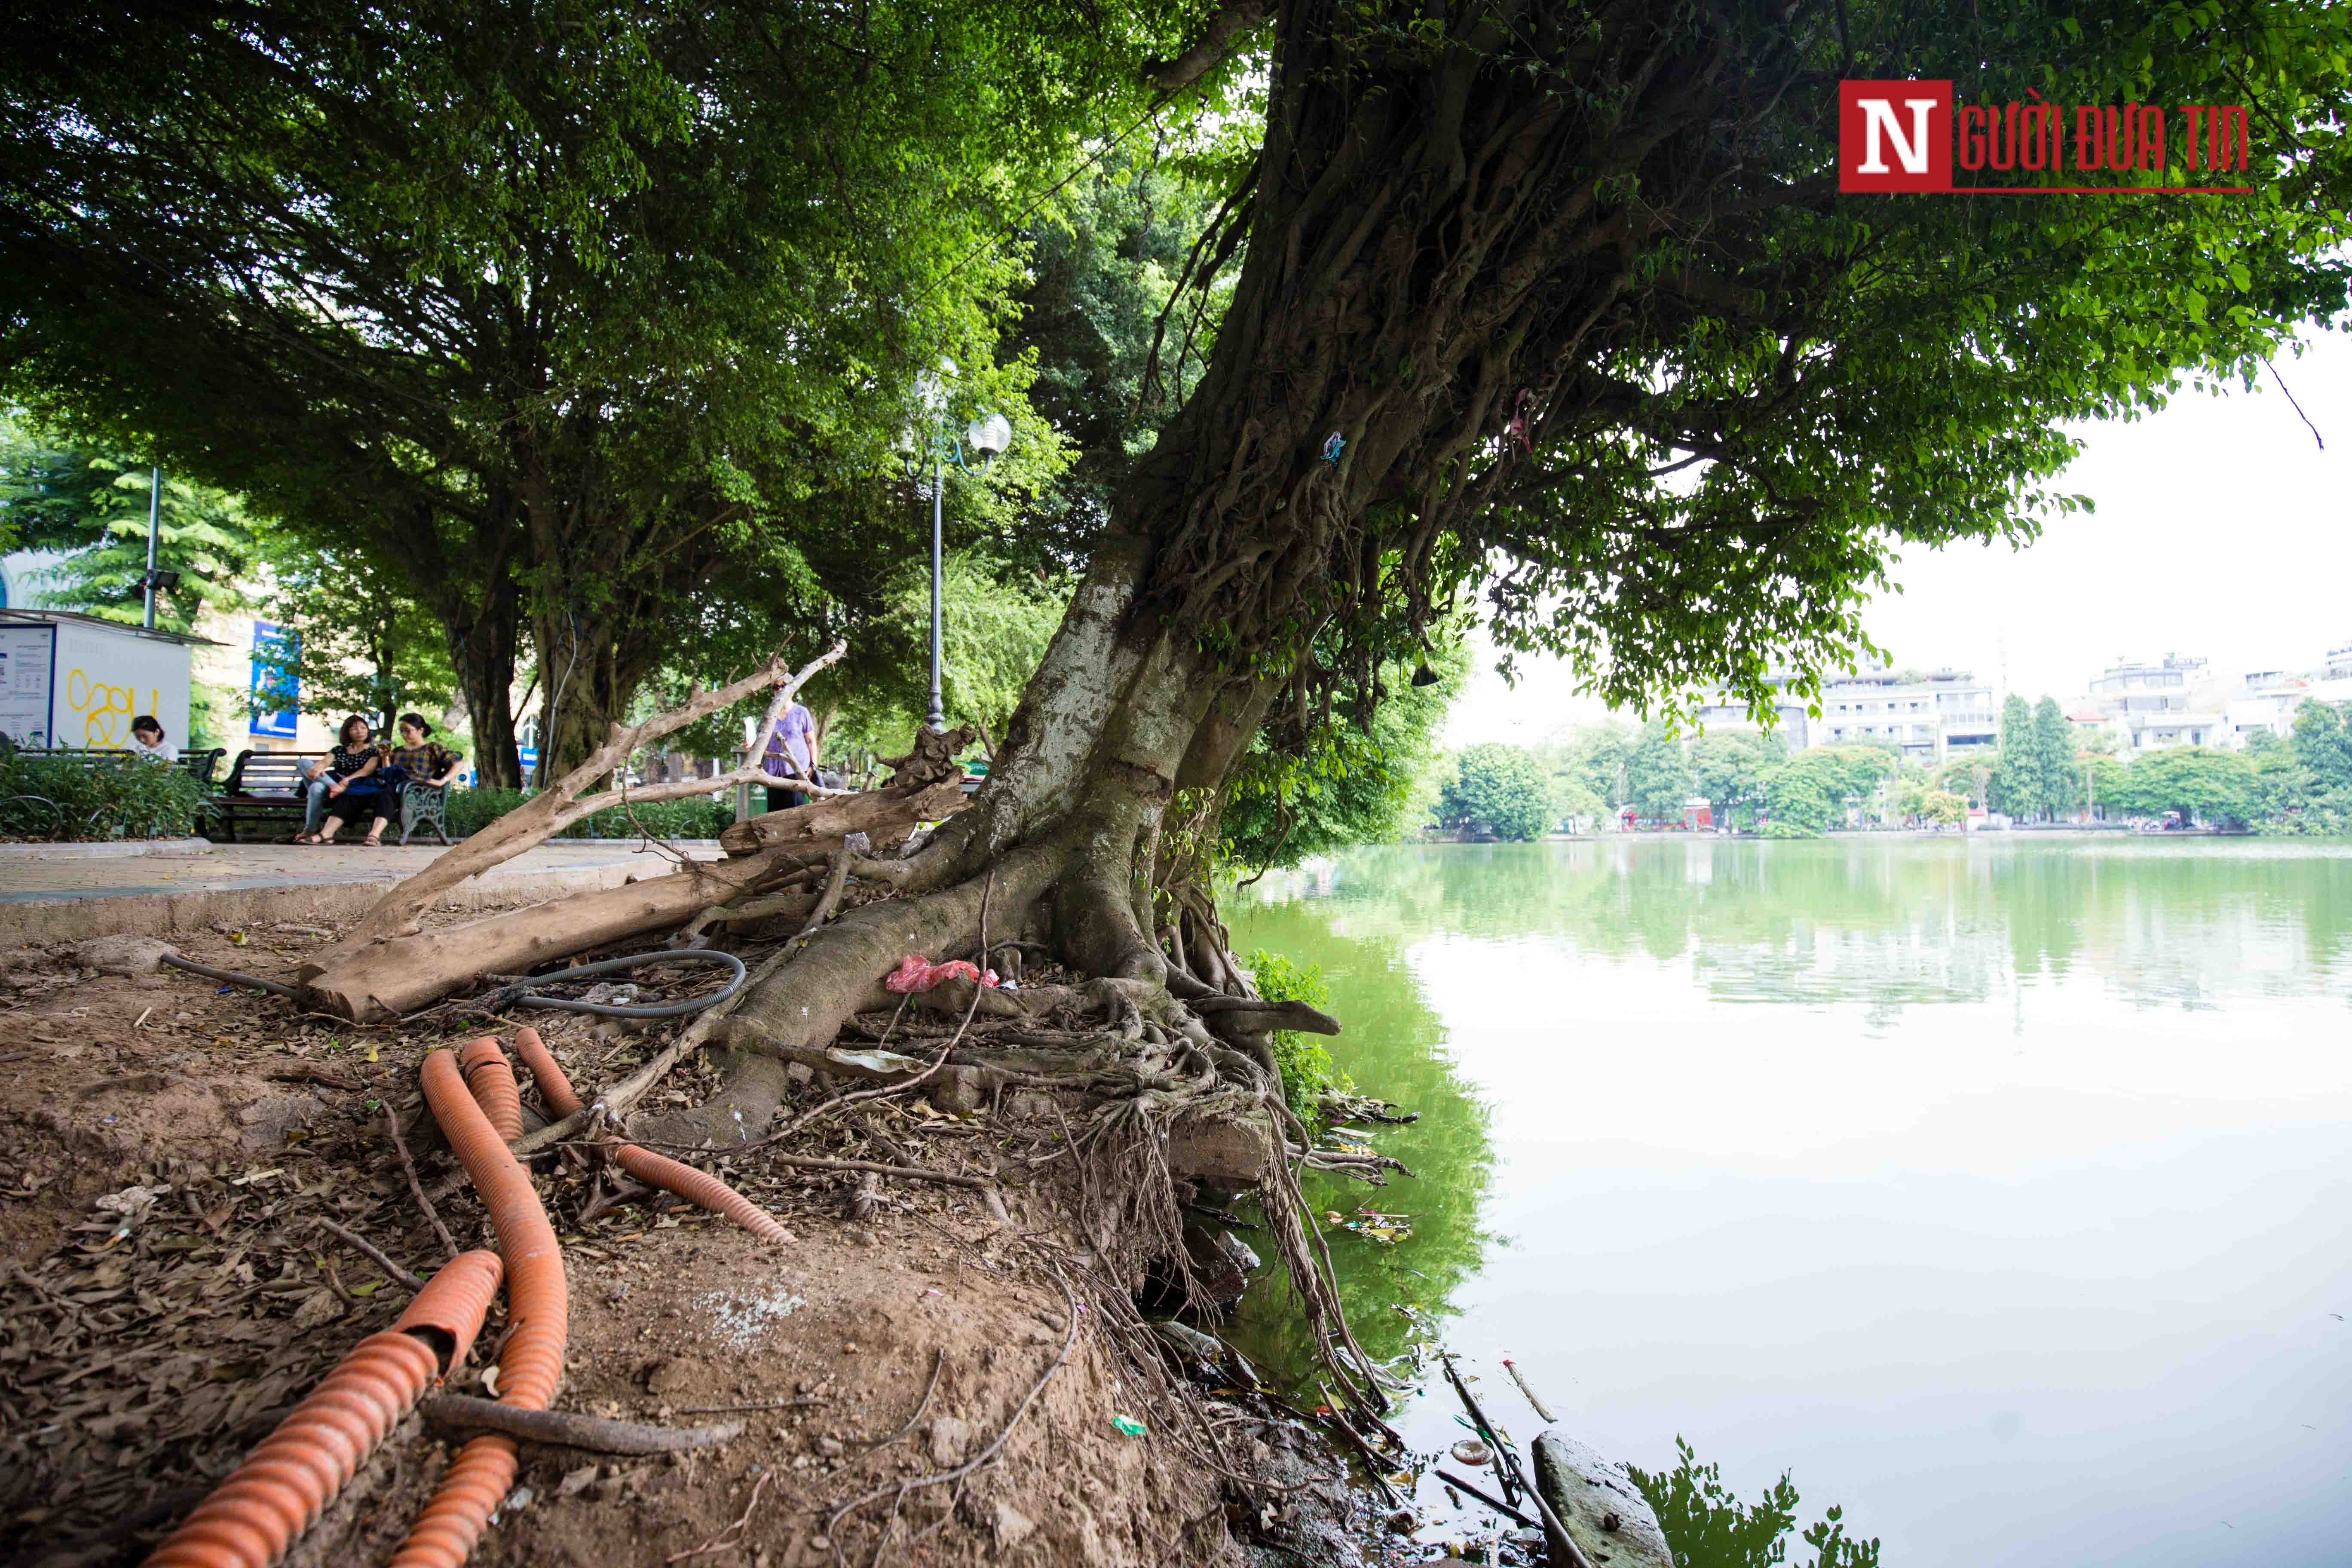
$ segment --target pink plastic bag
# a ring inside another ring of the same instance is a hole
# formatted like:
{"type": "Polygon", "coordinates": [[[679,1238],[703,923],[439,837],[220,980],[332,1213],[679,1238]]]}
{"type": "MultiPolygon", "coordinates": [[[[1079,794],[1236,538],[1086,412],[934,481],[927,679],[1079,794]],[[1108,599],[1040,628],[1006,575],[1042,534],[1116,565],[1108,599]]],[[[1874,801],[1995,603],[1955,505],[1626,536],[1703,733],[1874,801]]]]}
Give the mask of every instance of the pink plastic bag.
{"type": "Polygon", "coordinates": [[[908,994],[929,990],[947,981],[976,979],[982,986],[992,987],[999,984],[999,978],[992,970],[982,973],[968,961],[955,960],[935,964],[928,963],[919,955],[908,954],[899,967],[884,980],[885,988],[894,993],[908,994]]]}

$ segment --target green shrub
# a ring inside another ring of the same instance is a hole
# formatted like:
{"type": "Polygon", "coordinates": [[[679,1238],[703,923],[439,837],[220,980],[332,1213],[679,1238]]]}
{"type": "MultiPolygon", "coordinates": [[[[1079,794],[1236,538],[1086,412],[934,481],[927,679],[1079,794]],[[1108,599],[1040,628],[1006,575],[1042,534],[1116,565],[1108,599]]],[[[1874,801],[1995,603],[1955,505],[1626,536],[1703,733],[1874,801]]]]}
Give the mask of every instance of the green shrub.
{"type": "MultiPolygon", "coordinates": [[[[1339,1069],[1318,1037],[1294,1031],[1274,1031],[1270,1040],[1287,1103],[1300,1119],[1312,1126],[1319,1114],[1321,1096],[1326,1089],[1349,1089],[1349,1080],[1339,1069]]],[[[1261,948],[1251,952],[1247,964],[1260,994],[1270,1000],[1298,1001],[1327,1011],[1331,997],[1318,964],[1299,965],[1261,948]]]]}
{"type": "Polygon", "coordinates": [[[83,760],[13,750],[0,756],[0,837],[54,842],[187,837],[193,833],[209,792],[184,769],[128,757],[83,760]]]}
{"type": "MultiPolygon", "coordinates": [[[[731,799],[688,798],[636,805],[626,811],[617,808],[598,812],[553,836],[560,838],[635,838],[641,831],[667,839],[713,838],[734,820],[731,799]]],[[[451,791],[446,810],[452,838],[471,835],[524,803],[530,792],[504,789],[463,789],[451,791]]]]}

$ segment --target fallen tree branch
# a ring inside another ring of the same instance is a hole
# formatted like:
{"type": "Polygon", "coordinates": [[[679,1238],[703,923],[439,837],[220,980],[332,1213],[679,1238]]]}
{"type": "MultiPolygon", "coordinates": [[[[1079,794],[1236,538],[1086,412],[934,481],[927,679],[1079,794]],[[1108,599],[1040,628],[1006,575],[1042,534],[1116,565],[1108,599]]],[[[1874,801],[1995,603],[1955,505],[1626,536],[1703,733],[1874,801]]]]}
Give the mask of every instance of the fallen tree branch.
{"type": "Polygon", "coordinates": [[[306,965],[298,973],[305,1003],[341,1018],[361,1022],[387,1021],[439,1000],[488,973],[517,971],[635,936],[667,931],[708,907],[758,883],[792,858],[792,851],[777,849],[758,857],[696,864],[691,869],[551,900],[533,908],[389,939],[343,952],[329,965],[306,965]]]}
{"type": "Polygon", "coordinates": [[[335,1235],[372,1261],[390,1281],[414,1294],[421,1288],[422,1280],[415,1272],[404,1268],[364,1238],[324,1216],[314,1216],[315,1223],[335,1235]]]}
{"type": "Polygon", "coordinates": [[[423,1186],[400,1130],[398,1115],[388,1101],[383,1108],[391,1137],[412,1194],[445,1248],[446,1259],[454,1260],[460,1253],[453,1236],[443,1223],[423,1186]]]}
{"type": "Polygon", "coordinates": [[[894,1165],[873,1162],[772,1153],[767,1157],[772,1163],[796,1168],[864,1173],[920,1180],[960,1186],[985,1192],[992,1184],[986,1178],[910,1166],[894,1165]]]}
{"type": "Polygon", "coordinates": [[[787,951],[796,953],[832,917],[845,894],[855,851],[848,837],[845,836],[840,848],[836,852],[821,896],[805,926],[787,945],[787,951]]]}
{"type": "MultiPolygon", "coordinates": [[[[815,674],[845,656],[846,644],[840,643],[800,671],[788,674],[780,655],[751,677],[711,690],[694,692],[683,706],[625,729],[616,726],[603,745],[555,784],[443,853],[421,871],[394,888],[364,916],[339,951],[347,954],[390,937],[414,931],[421,916],[448,889],[531,848],[568,826],[619,800],[618,791],[580,799],[580,793],[620,766],[640,746],[724,709],[765,686],[779,687],[769,715],[770,733],[793,693],[815,674]]],[[[715,779],[682,780],[626,794],[631,801],[648,802],[703,794],[761,776],[758,768],[744,768],[715,779]]]]}
{"type": "Polygon", "coordinates": [[[446,1394],[425,1397],[417,1407],[427,1422],[446,1427],[495,1431],[524,1440],[564,1446],[593,1452],[638,1456],[686,1451],[721,1444],[741,1435],[743,1423],[731,1422],[706,1427],[677,1429],[607,1419],[572,1412],[528,1409],[471,1396],[446,1394]]]}
{"type": "Polygon", "coordinates": [[[924,822],[942,820],[963,809],[970,803],[956,780],[929,783],[894,783],[879,790],[835,795],[775,812],[761,814],[723,828],[719,837],[721,847],[730,856],[746,855],[783,844],[806,848],[835,844],[845,835],[863,832],[874,842],[924,822]]]}

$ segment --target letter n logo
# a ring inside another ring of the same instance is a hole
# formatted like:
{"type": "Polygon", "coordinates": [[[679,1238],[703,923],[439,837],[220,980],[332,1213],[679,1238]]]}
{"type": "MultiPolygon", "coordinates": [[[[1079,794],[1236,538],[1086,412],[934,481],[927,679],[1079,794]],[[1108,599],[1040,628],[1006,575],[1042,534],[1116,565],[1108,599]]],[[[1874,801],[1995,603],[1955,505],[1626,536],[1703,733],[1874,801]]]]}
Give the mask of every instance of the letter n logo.
{"type": "Polygon", "coordinates": [[[1951,192],[1952,81],[1845,81],[1840,83],[1838,170],[1841,194],[1951,192]]]}

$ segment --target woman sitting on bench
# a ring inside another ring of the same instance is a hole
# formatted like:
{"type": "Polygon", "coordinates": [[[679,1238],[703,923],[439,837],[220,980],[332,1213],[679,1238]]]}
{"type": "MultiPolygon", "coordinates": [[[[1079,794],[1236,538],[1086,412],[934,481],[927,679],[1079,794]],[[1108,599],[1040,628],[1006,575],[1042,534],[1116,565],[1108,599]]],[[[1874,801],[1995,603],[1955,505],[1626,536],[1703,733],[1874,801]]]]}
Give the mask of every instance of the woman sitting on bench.
{"type": "Polygon", "coordinates": [[[330,844],[346,823],[364,809],[374,813],[372,827],[363,842],[369,847],[380,847],[389,800],[377,776],[384,760],[383,752],[373,745],[372,728],[364,718],[352,714],[341,728],[338,745],[314,775],[312,799],[323,805],[324,822],[321,830],[298,835],[294,842],[309,845],[330,844]]]}

